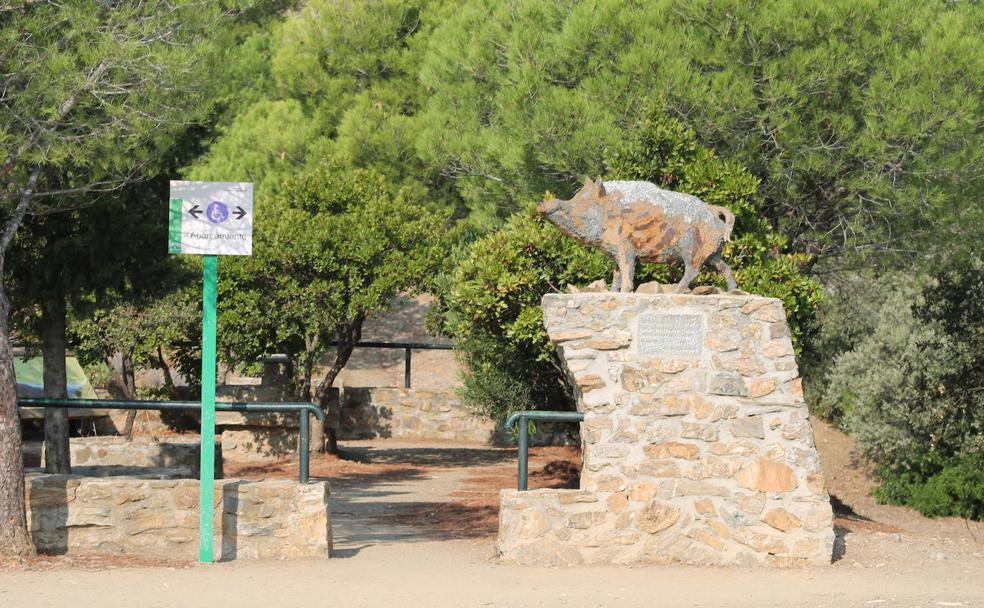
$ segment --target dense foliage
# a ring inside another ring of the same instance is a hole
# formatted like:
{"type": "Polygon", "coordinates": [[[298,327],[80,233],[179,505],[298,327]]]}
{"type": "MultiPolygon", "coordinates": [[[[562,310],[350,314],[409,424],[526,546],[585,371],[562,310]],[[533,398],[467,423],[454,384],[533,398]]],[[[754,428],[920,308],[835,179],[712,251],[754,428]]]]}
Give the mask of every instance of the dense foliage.
{"type": "Polygon", "coordinates": [[[627,137],[646,109],[645,97],[664,99],[668,112],[696,130],[702,144],[746,168],[761,183],[761,212],[795,250],[825,257],[845,252],[904,256],[916,251],[943,251],[979,233],[977,169],[981,163],[981,54],[976,34],[984,23],[984,9],[972,2],[929,4],[917,1],[853,0],[749,3],[732,0],[625,3],[620,0],[447,3],[442,1],[355,3],[311,0],[274,27],[257,30],[229,60],[231,73],[241,79],[240,95],[230,101],[219,138],[200,164],[258,181],[258,192],[277,188],[284,175],[305,171],[326,152],[356,167],[373,168],[397,183],[426,191],[429,203],[450,206],[486,230],[547,190],[568,197],[586,176],[603,173],[606,149],[627,137]]]}
{"type": "Polygon", "coordinates": [[[649,2],[535,0],[524,2],[467,2],[434,32],[419,73],[430,94],[421,112],[420,155],[458,178],[464,200],[484,213],[506,213],[548,189],[568,196],[584,175],[600,174],[604,148],[624,140],[647,96],[665,96],[671,112],[699,131],[700,139],[730,160],[742,163],[762,184],[766,214],[798,250],[812,253],[944,251],[967,236],[980,235],[979,170],[984,158],[981,123],[983,59],[978,32],[984,29],[984,10],[975,2],[926,3],[915,0],[823,0],[748,2],[737,0],[658,0],[649,2]]]}
{"type": "Polygon", "coordinates": [[[833,417],[857,439],[861,454],[879,465],[878,474],[887,482],[878,495],[884,499],[914,506],[930,515],[956,514],[981,518],[984,514],[984,485],[979,466],[984,456],[984,327],[984,263],[979,259],[958,261],[920,286],[912,286],[912,277],[897,277],[878,308],[875,323],[843,332],[856,332],[842,353],[835,357],[825,377],[820,402],[826,415],[833,417]]]}
{"type": "MultiPolygon", "coordinates": [[[[599,279],[610,280],[614,263],[606,256],[565,236],[530,208],[511,217],[504,228],[476,242],[463,258],[443,292],[444,330],[454,337],[465,367],[464,394],[466,401],[483,414],[497,418],[515,409],[551,409],[570,404],[571,392],[565,385],[559,362],[543,328],[540,300],[545,293],[564,290],[570,284],[581,286],[599,279]]],[[[761,201],[756,180],[739,166],[724,161],[697,143],[696,134],[655,106],[633,130],[633,136],[607,153],[607,179],[641,179],[695,194],[709,203],[729,207],[736,215],[735,235],[724,251],[734,270],[740,286],[750,292],[782,298],[786,307],[796,343],[813,330],[815,308],[822,292],[819,284],[802,273],[799,266],[808,259],[806,255],[782,252],[787,241],[757,214],[761,201]]],[[[642,264],[637,271],[639,281],[677,282],[682,269],[668,265],[642,264]]],[[[723,279],[710,269],[698,276],[698,282],[723,284],[723,279]]]]}
{"type": "Polygon", "coordinates": [[[187,173],[192,178],[215,174],[255,182],[258,198],[278,192],[284,180],[315,168],[328,156],[350,167],[372,169],[396,185],[427,194],[418,199],[432,207],[455,208],[458,198],[452,186],[441,175],[441,167],[427,166],[416,153],[419,128],[414,118],[426,94],[416,75],[434,27],[448,18],[446,3],[439,0],[362,2],[338,2],[334,0],[310,0],[271,27],[256,30],[228,59],[237,87],[230,87],[227,110],[220,119],[219,136],[212,147],[187,173]]]}

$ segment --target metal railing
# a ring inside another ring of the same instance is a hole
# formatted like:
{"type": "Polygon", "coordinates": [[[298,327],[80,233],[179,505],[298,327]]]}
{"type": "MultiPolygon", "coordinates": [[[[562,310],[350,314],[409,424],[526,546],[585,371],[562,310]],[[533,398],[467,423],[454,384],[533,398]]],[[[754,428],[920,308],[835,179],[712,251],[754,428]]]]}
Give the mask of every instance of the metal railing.
{"type": "MultiPolygon", "coordinates": [[[[216,402],[215,411],[284,413],[297,412],[299,419],[298,425],[299,479],[300,483],[308,483],[310,475],[309,434],[309,415],[313,414],[323,424],[326,416],[315,404],[304,402],[216,402]]],[[[109,409],[132,410],[184,411],[201,411],[201,403],[193,401],[160,401],[69,399],[43,398],[22,398],[18,400],[18,407],[30,407],[76,409],[109,409]]]]}
{"type": "Polygon", "coordinates": [[[408,389],[411,388],[411,354],[412,350],[453,350],[453,345],[449,344],[413,342],[377,342],[370,341],[366,342],[359,342],[354,346],[357,348],[379,348],[404,349],[404,388],[408,389]]]}
{"type": "Polygon", "coordinates": [[[519,421],[518,435],[518,491],[524,491],[528,490],[528,452],[529,444],[528,421],[567,422],[583,422],[584,414],[579,412],[559,411],[520,411],[509,416],[505,424],[505,428],[510,428],[519,421]]]}

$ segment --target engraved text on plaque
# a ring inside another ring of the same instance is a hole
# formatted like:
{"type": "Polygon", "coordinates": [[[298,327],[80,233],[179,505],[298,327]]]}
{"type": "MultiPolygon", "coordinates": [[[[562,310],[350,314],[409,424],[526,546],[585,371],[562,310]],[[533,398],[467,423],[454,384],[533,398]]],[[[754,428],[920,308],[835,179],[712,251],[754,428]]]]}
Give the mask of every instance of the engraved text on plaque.
{"type": "Polygon", "coordinates": [[[644,314],[639,317],[638,326],[638,352],[649,354],[663,353],[700,354],[703,340],[703,319],[701,315],[679,314],[644,314]]]}

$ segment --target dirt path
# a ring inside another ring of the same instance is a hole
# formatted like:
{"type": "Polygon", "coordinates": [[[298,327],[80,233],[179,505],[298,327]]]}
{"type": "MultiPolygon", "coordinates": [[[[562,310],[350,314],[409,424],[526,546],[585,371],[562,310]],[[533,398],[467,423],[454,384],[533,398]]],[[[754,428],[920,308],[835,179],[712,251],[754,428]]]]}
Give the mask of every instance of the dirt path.
{"type": "Polygon", "coordinates": [[[340,556],[354,556],[367,547],[397,542],[416,542],[462,538],[484,538],[488,536],[488,523],[498,515],[487,505],[476,505],[456,500],[455,494],[475,471],[504,464],[514,457],[515,451],[469,445],[461,445],[438,448],[432,445],[377,441],[373,442],[345,442],[342,447],[344,457],[371,467],[377,466],[404,467],[392,469],[390,474],[368,483],[364,476],[354,475],[333,479],[331,505],[335,553],[340,556]]]}
{"type": "MultiPolygon", "coordinates": [[[[468,445],[427,445],[386,441],[343,443],[344,458],[320,457],[312,463],[312,475],[331,480],[335,551],[331,560],[236,562],[205,567],[194,564],[139,564],[110,560],[45,560],[29,569],[0,569],[0,606],[104,606],[125,603],[130,606],[286,606],[336,604],[343,606],[560,606],[581,607],[672,606],[781,607],[984,606],[984,550],[982,526],[952,519],[928,520],[908,510],[878,505],[870,498],[871,479],[851,460],[849,439],[817,422],[817,440],[831,492],[838,502],[838,559],[832,566],[791,571],[686,567],[545,569],[497,564],[491,548],[497,525],[498,490],[515,484],[515,450],[468,445]]],[[[531,487],[566,487],[577,478],[578,453],[570,448],[538,448],[531,455],[531,487]]],[[[294,462],[259,469],[243,467],[234,473],[249,476],[294,476],[294,462]]]]}
{"type": "Polygon", "coordinates": [[[834,566],[830,568],[788,571],[682,567],[544,569],[489,563],[489,543],[475,540],[453,540],[376,544],[363,548],[357,554],[326,560],[241,562],[182,568],[152,567],[95,571],[68,569],[40,572],[0,572],[0,606],[34,607],[69,606],[81,608],[115,606],[246,607],[293,606],[395,607],[480,606],[511,607],[548,606],[595,608],[720,606],[732,608],[811,607],[825,608],[897,606],[931,608],[942,606],[982,606],[981,560],[975,565],[927,561],[915,570],[834,566]]]}

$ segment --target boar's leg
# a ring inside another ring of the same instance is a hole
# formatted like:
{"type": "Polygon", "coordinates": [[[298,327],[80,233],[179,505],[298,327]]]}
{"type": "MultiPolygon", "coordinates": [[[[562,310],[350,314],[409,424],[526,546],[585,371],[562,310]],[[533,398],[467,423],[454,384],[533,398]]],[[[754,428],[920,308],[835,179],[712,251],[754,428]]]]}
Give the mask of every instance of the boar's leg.
{"type": "Polygon", "coordinates": [[[616,267],[613,275],[611,291],[616,292],[620,291],[621,281],[621,275],[617,262],[616,267]]]}
{"type": "Polygon", "coordinates": [[[684,258],[685,268],[684,274],[676,289],[676,293],[681,293],[689,290],[691,282],[692,282],[698,273],[700,267],[694,265],[691,260],[684,258]]]}
{"type": "Polygon", "coordinates": [[[710,257],[709,260],[724,276],[729,290],[737,290],[737,284],[731,268],[724,260],[719,251],[710,257]]]}
{"type": "Polygon", "coordinates": [[[613,283],[613,291],[617,290],[624,293],[631,293],[634,289],[634,272],[636,260],[636,254],[633,249],[625,248],[618,253],[616,276],[620,278],[618,287],[613,283]]]}

